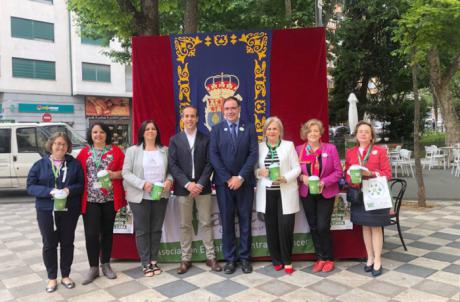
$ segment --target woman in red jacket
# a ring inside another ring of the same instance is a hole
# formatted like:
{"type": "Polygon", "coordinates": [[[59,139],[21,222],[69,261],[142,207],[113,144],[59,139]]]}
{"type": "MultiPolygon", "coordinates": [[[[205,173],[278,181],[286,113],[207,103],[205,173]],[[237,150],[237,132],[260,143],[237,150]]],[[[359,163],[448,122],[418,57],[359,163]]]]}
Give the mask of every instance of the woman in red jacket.
{"type": "MultiPolygon", "coordinates": [[[[389,210],[385,209],[369,211],[365,211],[363,201],[363,196],[361,190],[361,184],[356,185],[351,183],[350,176],[347,172],[346,178],[349,188],[347,194],[347,200],[351,202],[351,219],[354,224],[362,225],[363,237],[367,253],[367,262],[364,268],[365,272],[372,272],[372,276],[378,276],[382,274],[382,270],[381,255],[383,243],[383,234],[382,227],[390,224],[389,210]]],[[[375,137],[375,132],[371,124],[361,120],[357,125],[354,132],[358,145],[346,151],[346,172],[353,165],[358,165],[367,168],[367,170],[362,170],[362,175],[364,179],[378,176],[386,176],[389,181],[392,175],[389,159],[385,148],[374,145],[375,137]]]]}
{"type": "Polygon", "coordinates": [[[102,273],[109,279],[115,279],[116,275],[109,264],[111,255],[113,229],[116,212],[127,204],[126,203],[122,182],[121,170],[123,166],[124,154],[120,148],[114,145],[110,145],[112,135],[108,126],[101,123],[94,123],[88,131],[87,137],[89,145],[82,150],[77,157],[83,167],[84,175],[84,192],[82,198],[82,211],[84,223],[86,247],[90,269],[82,284],[85,285],[90,283],[99,276],[99,262],[101,266],[102,273]],[[102,171],[107,173],[111,180],[106,183],[99,179],[97,174],[102,171]]]}

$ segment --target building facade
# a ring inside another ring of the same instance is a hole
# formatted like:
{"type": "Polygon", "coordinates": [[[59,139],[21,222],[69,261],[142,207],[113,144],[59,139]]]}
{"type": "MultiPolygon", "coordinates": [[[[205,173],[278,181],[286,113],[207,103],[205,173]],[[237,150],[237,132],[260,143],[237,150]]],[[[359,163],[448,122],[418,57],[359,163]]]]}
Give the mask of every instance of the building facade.
{"type": "Polygon", "coordinates": [[[119,43],[111,40],[108,44],[103,41],[81,36],[80,29],[71,13],[67,9],[66,0],[1,0],[0,5],[0,120],[8,120],[18,122],[39,122],[43,121],[66,122],[83,135],[88,127],[95,121],[103,121],[111,125],[119,139],[116,143],[129,144],[130,99],[132,96],[131,67],[112,62],[110,58],[102,53],[106,50],[120,48],[119,43]]]}

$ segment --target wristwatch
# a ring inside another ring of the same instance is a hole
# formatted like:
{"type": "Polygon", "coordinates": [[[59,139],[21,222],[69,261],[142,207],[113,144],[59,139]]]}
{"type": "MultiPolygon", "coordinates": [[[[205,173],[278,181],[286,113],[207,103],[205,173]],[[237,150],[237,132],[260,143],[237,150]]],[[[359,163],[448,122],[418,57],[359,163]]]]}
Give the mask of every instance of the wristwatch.
{"type": "Polygon", "coordinates": [[[238,179],[239,179],[241,183],[244,182],[244,178],[242,176],[238,175],[238,179]]]}

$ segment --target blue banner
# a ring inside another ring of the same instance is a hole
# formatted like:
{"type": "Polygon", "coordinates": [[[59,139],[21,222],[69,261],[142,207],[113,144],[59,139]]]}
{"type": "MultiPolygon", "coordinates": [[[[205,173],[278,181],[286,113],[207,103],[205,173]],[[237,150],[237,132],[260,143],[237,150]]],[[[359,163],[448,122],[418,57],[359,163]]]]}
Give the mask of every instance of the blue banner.
{"type": "Polygon", "coordinates": [[[180,115],[184,107],[191,105],[198,108],[199,116],[198,129],[206,134],[213,126],[223,120],[222,108],[224,99],[230,96],[234,96],[242,102],[241,118],[246,121],[253,122],[260,140],[263,135],[262,131],[265,120],[270,114],[270,88],[269,75],[270,65],[271,31],[259,31],[255,32],[246,32],[176,35],[170,36],[173,65],[175,107],[176,111],[177,131],[180,131],[183,127],[180,122],[180,115]]]}

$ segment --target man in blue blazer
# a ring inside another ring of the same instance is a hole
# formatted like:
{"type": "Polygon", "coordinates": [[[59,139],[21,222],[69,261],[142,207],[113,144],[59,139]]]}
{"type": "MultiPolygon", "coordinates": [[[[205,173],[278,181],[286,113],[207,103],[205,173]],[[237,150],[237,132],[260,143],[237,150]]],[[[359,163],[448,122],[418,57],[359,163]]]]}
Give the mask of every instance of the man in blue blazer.
{"type": "Polygon", "coordinates": [[[258,143],[254,126],[239,119],[241,108],[240,101],[234,97],[230,97],[224,100],[223,108],[225,120],[212,128],[210,139],[210,160],[214,170],[214,181],[216,188],[222,226],[222,235],[223,251],[226,262],[224,269],[225,274],[231,274],[235,271],[238,258],[236,251],[235,216],[238,215],[240,237],[238,250],[243,273],[252,273],[252,266],[250,262],[251,238],[251,223],[255,184],[254,167],[258,159],[258,143]]]}

